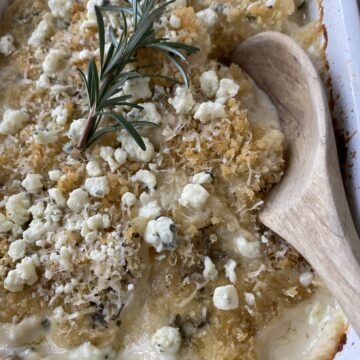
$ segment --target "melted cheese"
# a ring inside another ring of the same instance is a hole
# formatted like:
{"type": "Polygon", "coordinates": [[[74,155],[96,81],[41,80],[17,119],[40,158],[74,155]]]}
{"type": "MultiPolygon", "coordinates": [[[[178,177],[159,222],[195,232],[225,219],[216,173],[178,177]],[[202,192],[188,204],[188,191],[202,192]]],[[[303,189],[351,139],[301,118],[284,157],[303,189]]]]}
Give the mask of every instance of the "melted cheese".
{"type": "Polygon", "coordinates": [[[259,353],[259,360],[315,360],[327,355],[329,345],[328,340],[334,332],[334,327],[331,323],[337,324],[341,327],[343,315],[339,307],[335,301],[329,302],[329,293],[324,289],[319,292],[317,296],[291,309],[284,309],[280,317],[264,330],[260,332],[257,338],[259,353]]]}
{"type": "MultiPolygon", "coordinates": [[[[176,1],[155,27],[161,35],[200,47],[200,53],[189,60],[190,89],[165,84],[163,79],[137,79],[126,84],[123,90],[145,106],[143,112],[124,111],[124,116],[160,123],[159,129],[141,129],[147,151],[142,151],[132,139],[124,132],[95,144],[83,154],[74,150],[86,123],[85,100],[82,96],[80,78],[74,75],[75,66],[85,69],[88,57],[98,57],[97,40],[93,32],[95,3],[99,5],[102,1],[77,2],[65,0],[52,1],[54,36],[45,33],[42,46],[36,49],[25,45],[44,13],[48,11],[47,1],[15,0],[10,13],[27,19],[31,11],[39,15],[20,27],[5,19],[0,28],[13,34],[17,49],[9,58],[1,57],[0,83],[13,85],[1,88],[0,103],[3,109],[20,109],[30,117],[14,125],[0,136],[0,170],[2,216],[1,220],[3,264],[0,269],[2,278],[21,279],[20,284],[10,282],[16,292],[1,290],[0,356],[16,355],[27,360],[42,359],[164,359],[151,341],[158,329],[169,328],[178,329],[183,338],[177,355],[169,354],[171,359],[233,359],[244,353],[250,359],[256,358],[254,343],[259,331],[278,316],[289,298],[300,308],[302,299],[317,299],[315,281],[305,288],[298,279],[306,265],[296,252],[268,233],[266,242],[259,243],[262,235],[257,222],[257,210],[263,203],[263,193],[280,179],[283,171],[283,135],[280,131],[276,111],[267,96],[254,86],[236,65],[228,67],[208,58],[209,52],[226,56],[235,40],[266,29],[274,23],[277,28],[290,27],[288,16],[293,10],[292,1],[276,2],[274,10],[266,7],[264,1],[253,2],[246,10],[238,1],[211,5],[209,1],[176,1]],[[213,306],[214,290],[230,285],[236,306],[213,306]],[[204,270],[204,260],[208,257],[218,272],[210,277],[204,270]],[[25,191],[20,184],[27,174],[42,174],[41,182],[25,181],[25,191]],[[30,273],[20,268],[24,257],[31,266],[30,273]],[[226,271],[224,267],[231,258],[239,265],[226,271]],[[63,49],[69,49],[80,56],[71,56],[63,49]],[[259,17],[256,23],[246,17],[259,17]]],[[[322,306],[315,306],[310,312],[313,325],[323,313],[322,306]]],[[[162,66],[163,75],[175,76],[171,66],[162,66]]],[[[113,15],[104,19],[107,24],[119,20],[113,15]]],[[[278,354],[279,343],[267,353],[278,354]]],[[[267,351],[270,340],[260,346],[267,351]]]]}
{"type": "Polygon", "coordinates": [[[255,124],[266,124],[276,129],[281,129],[281,126],[279,116],[277,110],[267,94],[258,87],[253,80],[249,79],[252,85],[254,90],[254,96],[246,97],[245,103],[248,110],[248,116],[250,121],[255,124]]]}

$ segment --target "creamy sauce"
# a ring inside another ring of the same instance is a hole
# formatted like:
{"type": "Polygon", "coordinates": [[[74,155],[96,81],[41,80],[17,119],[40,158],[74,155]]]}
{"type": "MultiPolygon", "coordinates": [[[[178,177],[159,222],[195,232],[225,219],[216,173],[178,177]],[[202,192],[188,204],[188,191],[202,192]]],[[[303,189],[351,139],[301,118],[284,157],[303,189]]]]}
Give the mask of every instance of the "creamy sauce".
{"type": "Polygon", "coordinates": [[[328,340],[333,330],[329,322],[338,322],[340,327],[341,325],[343,314],[336,302],[329,303],[329,294],[327,290],[323,289],[315,297],[308,301],[306,301],[291,309],[285,309],[279,318],[259,334],[258,338],[259,360],[314,360],[327,355],[328,340]]]}
{"type": "Polygon", "coordinates": [[[46,333],[46,324],[43,319],[34,316],[23,320],[19,324],[15,325],[10,324],[1,326],[0,329],[0,348],[1,353],[10,353],[16,348],[26,347],[26,345],[42,341],[45,337],[46,333]]]}
{"type": "Polygon", "coordinates": [[[11,356],[15,355],[25,360],[63,360],[67,359],[80,360],[101,360],[105,359],[114,360],[117,354],[110,348],[97,348],[89,343],[85,343],[76,348],[69,350],[56,346],[48,337],[49,329],[52,325],[49,321],[42,318],[33,316],[26,319],[16,325],[9,324],[0,326],[0,354],[4,356],[11,356]]]}
{"type": "Polygon", "coordinates": [[[250,96],[245,99],[245,105],[248,110],[248,117],[250,121],[254,124],[264,124],[269,125],[274,128],[280,130],[281,128],[279,116],[276,108],[273,103],[265,92],[258,87],[252,79],[250,79],[254,92],[254,96],[250,96]]]}
{"type": "Polygon", "coordinates": [[[151,335],[145,335],[136,342],[127,347],[124,351],[119,354],[117,360],[136,360],[140,359],[145,360],[172,360],[177,358],[170,355],[167,356],[157,353],[154,349],[151,343],[151,335]]]}
{"type": "MultiPolygon", "coordinates": [[[[331,333],[332,326],[329,322],[337,321],[342,324],[343,314],[335,302],[329,303],[329,293],[325,290],[320,290],[316,297],[299,305],[295,308],[284,310],[280,317],[267,328],[260,333],[257,339],[259,352],[259,360],[286,360],[317,359],[322,353],[326,354],[327,340],[331,333]]],[[[89,343],[85,343],[79,347],[69,350],[58,347],[50,341],[45,340],[48,325],[40,317],[31,317],[16,325],[4,325],[0,327],[0,353],[4,356],[16,355],[25,360],[63,360],[67,359],[86,360],[100,360],[104,359],[115,360],[174,360],[179,357],[169,355],[165,356],[156,352],[151,343],[151,334],[144,334],[118,354],[110,348],[97,348],[89,343]],[[33,343],[31,349],[26,345],[33,343]]],[[[148,315],[144,312],[141,320],[145,324],[148,315]]]]}

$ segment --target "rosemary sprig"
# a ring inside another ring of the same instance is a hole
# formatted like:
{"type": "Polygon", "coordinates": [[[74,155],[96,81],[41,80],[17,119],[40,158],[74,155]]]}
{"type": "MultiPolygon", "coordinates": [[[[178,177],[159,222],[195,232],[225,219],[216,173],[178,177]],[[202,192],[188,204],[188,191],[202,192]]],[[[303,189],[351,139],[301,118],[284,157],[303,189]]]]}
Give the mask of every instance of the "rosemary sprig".
{"type": "Polygon", "coordinates": [[[129,101],[132,95],[122,95],[123,88],[127,81],[137,78],[146,77],[159,77],[178,82],[175,78],[170,78],[154,74],[143,73],[144,69],[152,66],[138,67],[131,70],[126,69],[127,65],[135,62],[137,53],[140,49],[149,48],[160,51],[178,70],[185,85],[189,88],[189,80],[183,63],[187,60],[186,54],[195,53],[199,49],[184,44],[170,41],[166,38],[156,38],[153,25],[160,17],[167,6],[176,0],[161,2],[156,6],[155,0],[128,0],[130,6],[126,7],[107,5],[101,7],[95,6],[98,28],[100,55],[100,70],[94,60],[89,61],[87,76],[78,68],[85,85],[88,98],[89,111],[86,125],[77,148],[85,149],[102,136],[110,132],[117,131],[123,128],[130,134],[143,151],[147,149],[136,128],[147,126],[156,126],[153,122],[141,121],[129,122],[124,116],[110,111],[115,106],[125,106],[142,110],[142,107],[129,101]],[[105,52],[105,28],[102,11],[118,12],[123,20],[120,27],[121,35],[117,37],[115,29],[110,26],[108,31],[111,42],[109,48],[105,52]],[[115,123],[106,127],[101,127],[103,117],[111,118],[115,123]],[[129,32],[126,14],[132,18],[133,30],[129,32]]]}

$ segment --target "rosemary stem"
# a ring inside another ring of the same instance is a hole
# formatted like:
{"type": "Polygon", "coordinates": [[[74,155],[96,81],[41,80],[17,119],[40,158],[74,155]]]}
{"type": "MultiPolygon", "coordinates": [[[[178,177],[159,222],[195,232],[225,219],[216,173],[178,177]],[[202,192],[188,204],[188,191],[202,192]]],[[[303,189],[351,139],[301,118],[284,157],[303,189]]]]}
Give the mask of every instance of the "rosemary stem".
{"type": "Polygon", "coordinates": [[[87,146],[88,139],[91,133],[93,128],[96,121],[96,119],[95,110],[93,106],[90,111],[88,115],[87,122],[83,132],[81,136],[81,138],[78,144],[78,149],[83,150],[85,150],[87,146]]]}
{"type": "MultiPolygon", "coordinates": [[[[154,25],[160,18],[165,9],[173,0],[127,0],[130,6],[125,7],[119,6],[105,5],[101,7],[95,6],[98,29],[100,57],[100,64],[93,59],[89,61],[87,75],[82,70],[78,69],[86,88],[88,103],[88,117],[78,145],[78,150],[84,150],[96,140],[109,132],[117,131],[121,128],[125,129],[144,151],[146,146],[136,128],[142,126],[154,126],[153,122],[139,121],[134,125],[129,122],[126,115],[116,113],[118,106],[141,109],[141,106],[130,100],[132,94],[124,94],[123,89],[128,80],[152,76],[141,72],[142,67],[133,67],[138,51],[147,48],[153,48],[165,54],[181,75],[186,86],[189,87],[189,80],[184,67],[184,63],[187,58],[185,53],[191,54],[199,51],[195,47],[181,43],[169,41],[165,38],[157,38],[154,25]],[[111,40],[110,48],[106,49],[105,25],[102,11],[112,11],[122,14],[123,22],[120,28],[121,34],[117,35],[116,31],[111,26],[108,33],[111,40]],[[134,25],[132,31],[128,32],[128,28],[126,15],[130,15],[134,25]],[[116,123],[101,122],[102,115],[112,119],[116,123]],[[126,68],[131,64],[131,69],[126,68]]],[[[174,81],[174,77],[157,76],[174,81]]]]}

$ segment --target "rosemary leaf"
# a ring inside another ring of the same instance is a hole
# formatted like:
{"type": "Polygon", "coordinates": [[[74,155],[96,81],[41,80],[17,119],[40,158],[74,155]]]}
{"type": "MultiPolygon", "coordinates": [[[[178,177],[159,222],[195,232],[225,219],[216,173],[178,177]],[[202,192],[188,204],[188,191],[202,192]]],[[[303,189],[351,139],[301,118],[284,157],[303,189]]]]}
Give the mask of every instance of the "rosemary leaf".
{"type": "Polygon", "coordinates": [[[101,13],[100,8],[97,6],[95,6],[95,10],[98,26],[99,43],[100,53],[100,59],[101,67],[102,67],[104,62],[105,46],[105,28],[102,14],[101,13]]]}
{"type": "Polygon", "coordinates": [[[142,138],[135,128],[157,126],[146,121],[128,122],[124,116],[111,111],[116,106],[122,106],[142,110],[141,106],[130,101],[132,95],[121,95],[127,82],[133,79],[146,77],[161,78],[171,82],[180,83],[175,77],[169,77],[158,74],[144,73],[143,69],[153,67],[148,65],[132,69],[128,69],[130,64],[136,63],[136,58],[139,50],[149,48],[162,53],[174,66],[182,77],[184,85],[189,87],[189,79],[184,66],[187,60],[187,55],[197,52],[197,48],[184,44],[170,41],[166,38],[157,38],[154,28],[154,23],[158,21],[168,5],[174,2],[175,0],[157,2],[153,0],[128,0],[129,6],[123,6],[105,5],[101,7],[95,6],[95,10],[98,27],[100,58],[100,72],[94,59],[89,62],[87,76],[79,69],[80,75],[85,85],[88,98],[88,120],[80,141],[78,147],[83,150],[105,134],[114,131],[125,129],[142,149],[146,149],[142,138]],[[110,44],[107,52],[105,44],[105,26],[102,11],[118,12],[121,17],[119,36],[113,27],[109,27],[108,32],[110,40],[110,44]],[[109,117],[117,123],[102,128],[102,120],[103,116],[109,117]],[[128,29],[127,16],[132,16],[133,29],[128,29]],[[105,108],[110,111],[104,112],[105,108]]]}
{"type": "Polygon", "coordinates": [[[89,146],[91,145],[101,137],[107,133],[116,132],[120,130],[121,130],[122,126],[118,125],[113,125],[115,126],[110,126],[97,131],[89,138],[88,145],[89,146]]]}
{"type": "Polygon", "coordinates": [[[103,112],[102,115],[111,117],[119,123],[119,125],[123,126],[127,131],[133,138],[135,142],[139,145],[142,150],[145,151],[146,147],[141,136],[131,124],[131,123],[126,120],[122,115],[118,115],[108,112],[103,112]]]}
{"type": "Polygon", "coordinates": [[[178,70],[181,76],[182,77],[185,84],[185,86],[189,88],[189,79],[185,69],[180,62],[177,61],[172,55],[167,53],[165,55],[175,66],[178,70]]]}
{"type": "Polygon", "coordinates": [[[118,42],[116,38],[114,30],[112,26],[109,27],[109,32],[110,38],[112,42],[112,44],[115,48],[118,47],[118,42]]]}
{"type": "Polygon", "coordinates": [[[99,99],[99,77],[97,68],[96,64],[94,60],[91,60],[90,62],[89,69],[91,69],[91,91],[92,105],[97,104],[97,103],[99,99]]]}
{"type": "Polygon", "coordinates": [[[152,122],[146,121],[131,121],[131,125],[136,128],[145,127],[160,127],[159,125],[152,122]]]}
{"type": "Polygon", "coordinates": [[[77,69],[81,76],[86,87],[86,89],[88,100],[88,104],[89,108],[91,108],[91,104],[90,93],[89,85],[87,79],[85,75],[81,69],[77,68],[77,69]]]}
{"type": "Polygon", "coordinates": [[[106,57],[105,61],[102,65],[101,78],[103,78],[103,74],[107,67],[113,55],[115,48],[116,47],[112,44],[111,44],[107,54],[106,57]]]}

